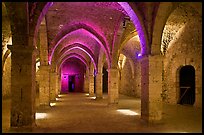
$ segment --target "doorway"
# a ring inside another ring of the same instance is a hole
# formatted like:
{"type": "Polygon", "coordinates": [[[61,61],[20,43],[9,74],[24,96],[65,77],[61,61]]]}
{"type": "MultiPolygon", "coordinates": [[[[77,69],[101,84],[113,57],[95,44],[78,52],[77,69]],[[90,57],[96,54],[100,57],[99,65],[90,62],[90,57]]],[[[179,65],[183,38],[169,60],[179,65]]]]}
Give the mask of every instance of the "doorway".
{"type": "Polygon", "coordinates": [[[75,75],[70,75],[68,81],[68,91],[70,92],[74,92],[75,88],[75,75]]]}
{"type": "Polygon", "coordinates": [[[179,88],[180,86],[179,97],[178,104],[184,104],[193,105],[195,101],[195,70],[193,66],[187,65],[189,66],[184,66],[180,69],[179,78],[179,88]]]}
{"type": "Polygon", "coordinates": [[[108,73],[106,69],[106,68],[103,67],[103,93],[108,93],[108,73]]]}

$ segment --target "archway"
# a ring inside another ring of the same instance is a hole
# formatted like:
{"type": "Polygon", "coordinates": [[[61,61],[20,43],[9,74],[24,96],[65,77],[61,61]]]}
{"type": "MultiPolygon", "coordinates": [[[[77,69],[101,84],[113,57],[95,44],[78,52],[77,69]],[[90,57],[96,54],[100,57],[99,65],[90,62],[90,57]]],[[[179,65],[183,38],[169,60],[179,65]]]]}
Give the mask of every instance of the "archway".
{"type": "Polygon", "coordinates": [[[179,95],[178,104],[186,104],[193,105],[195,101],[195,70],[193,66],[189,65],[185,66],[184,66],[180,69],[179,76],[179,95]]]}
{"type": "Polygon", "coordinates": [[[86,66],[80,59],[74,57],[70,57],[72,58],[69,58],[65,61],[62,64],[62,66],[61,71],[62,69],[61,76],[61,93],[78,92],[83,92],[84,88],[83,89],[84,83],[84,77],[86,66]]]}
{"type": "Polygon", "coordinates": [[[104,66],[103,68],[103,93],[108,93],[108,73],[106,68],[104,66]]]}

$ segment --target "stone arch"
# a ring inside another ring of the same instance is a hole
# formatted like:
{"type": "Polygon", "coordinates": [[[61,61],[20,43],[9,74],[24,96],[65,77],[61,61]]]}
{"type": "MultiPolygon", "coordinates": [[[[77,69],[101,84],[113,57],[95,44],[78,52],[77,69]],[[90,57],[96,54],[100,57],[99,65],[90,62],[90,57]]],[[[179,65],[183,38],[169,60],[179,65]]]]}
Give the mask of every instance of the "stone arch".
{"type": "MultiPolygon", "coordinates": [[[[193,68],[194,70],[194,74],[195,72],[194,76],[195,78],[194,79],[194,83],[196,82],[196,72],[195,67],[191,64],[187,64],[185,65],[181,65],[177,68],[176,73],[176,102],[179,103],[180,93],[180,75],[181,69],[187,67],[187,66],[193,68]]],[[[195,92],[196,92],[196,84],[194,84],[194,89],[195,92]]],[[[195,93],[194,94],[195,97],[194,97],[196,101],[196,94],[197,93],[195,93]]],[[[195,105],[195,100],[194,102],[195,105]]]]}
{"type": "MultiPolygon", "coordinates": [[[[163,31],[166,24],[168,20],[168,19],[170,16],[179,5],[183,4],[190,5],[189,3],[181,2],[176,3],[170,2],[161,2],[158,9],[157,14],[155,18],[154,28],[153,32],[152,45],[151,53],[154,54],[159,54],[161,49],[161,43],[163,31]]],[[[198,9],[196,9],[196,6],[191,6],[194,10],[198,12],[198,14],[202,16],[198,9]]],[[[191,4],[193,4],[192,2],[191,4]]]]}
{"type": "Polygon", "coordinates": [[[127,13],[134,24],[139,36],[141,45],[141,55],[145,55],[149,54],[150,49],[148,45],[149,44],[148,41],[147,34],[143,23],[142,18],[138,10],[135,6],[134,3],[130,2],[129,3],[127,2],[118,2],[123,8],[127,13]]]}
{"type": "MultiPolygon", "coordinates": [[[[140,38],[141,46],[141,50],[142,50],[141,54],[144,55],[149,53],[149,49],[148,45],[147,34],[146,34],[144,25],[142,21],[142,17],[140,15],[138,11],[135,7],[133,3],[129,2],[118,2],[118,3],[127,13],[130,17],[134,24],[137,29],[140,38]]],[[[43,2],[41,3],[37,3],[38,5],[36,9],[34,12],[35,16],[32,18],[33,22],[33,24],[32,22],[34,28],[31,31],[31,33],[34,33],[34,39],[33,44],[35,45],[37,35],[40,23],[41,23],[42,19],[48,11],[49,7],[53,5],[53,2],[43,2]]],[[[103,37],[98,34],[96,34],[96,31],[93,31],[93,35],[95,33],[99,40],[101,40],[104,46],[103,46],[106,51],[105,52],[106,56],[107,54],[108,61],[108,65],[110,69],[111,58],[110,60],[110,54],[107,52],[110,52],[110,50],[107,43],[104,39],[103,37]]],[[[92,27],[91,30],[93,30],[92,27]]]]}
{"type": "MultiPolygon", "coordinates": [[[[72,44],[65,46],[67,47],[63,47],[59,53],[58,51],[58,55],[62,54],[62,55],[68,51],[66,50],[79,49],[85,52],[90,58],[94,64],[95,68],[97,68],[97,59],[96,58],[90,49],[84,45],[80,44],[82,43],[77,43],[77,42],[72,44]]],[[[55,56],[54,58],[55,53],[55,51],[53,55],[54,59],[52,59],[53,63],[55,60],[55,56]]]]}
{"type": "Polygon", "coordinates": [[[88,65],[89,65],[87,61],[80,55],[75,53],[70,53],[72,54],[67,55],[61,59],[60,60],[57,64],[56,63],[58,73],[63,63],[68,59],[73,58],[73,57],[78,59],[83,62],[87,69],[88,69],[88,65]]]}
{"type": "Polygon", "coordinates": [[[52,59],[54,51],[58,45],[68,34],[77,30],[82,29],[86,30],[96,41],[98,41],[101,46],[104,50],[105,53],[108,58],[108,63],[110,67],[110,53],[107,41],[105,41],[105,39],[99,34],[98,33],[98,32],[91,27],[86,24],[80,23],[76,24],[74,24],[65,26],[63,26],[67,28],[65,29],[61,29],[63,30],[59,32],[61,33],[58,33],[51,43],[51,49],[54,49],[52,50],[51,50],[50,59],[51,57],[50,61],[52,59]]]}
{"type": "Polygon", "coordinates": [[[7,50],[4,55],[2,61],[2,68],[3,70],[4,66],[6,60],[11,53],[11,51],[9,50],[7,50]]]}
{"type": "Polygon", "coordinates": [[[62,53],[61,57],[64,57],[62,56],[66,55],[67,52],[69,52],[74,49],[78,49],[84,52],[88,55],[91,60],[93,64],[95,69],[97,69],[97,62],[93,54],[89,49],[82,45],[78,44],[74,44],[70,45],[64,48],[61,53],[62,53]]]}
{"type": "Polygon", "coordinates": [[[137,32],[135,31],[134,31],[128,35],[122,43],[119,50],[119,52],[120,54],[121,50],[129,40],[136,36],[137,36],[137,32]]]}
{"type": "Polygon", "coordinates": [[[164,27],[168,18],[173,11],[175,7],[172,6],[174,6],[172,2],[160,2],[155,19],[153,30],[152,39],[151,54],[160,54],[161,40],[164,27]]]}

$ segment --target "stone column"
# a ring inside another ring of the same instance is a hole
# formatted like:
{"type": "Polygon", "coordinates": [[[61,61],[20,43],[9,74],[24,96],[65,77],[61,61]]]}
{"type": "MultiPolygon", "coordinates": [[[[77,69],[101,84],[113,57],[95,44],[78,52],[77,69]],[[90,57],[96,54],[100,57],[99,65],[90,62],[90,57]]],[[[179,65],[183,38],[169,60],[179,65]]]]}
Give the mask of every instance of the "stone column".
{"type": "Polygon", "coordinates": [[[86,72],[84,80],[84,92],[89,92],[89,77],[88,72],[86,72]]]}
{"type": "Polygon", "coordinates": [[[102,89],[102,83],[103,79],[102,81],[103,77],[102,79],[102,73],[100,72],[98,72],[96,76],[96,99],[101,99],[102,97],[103,90],[102,89]]]}
{"type": "Polygon", "coordinates": [[[61,75],[58,75],[58,94],[60,94],[61,90],[61,75]]]}
{"type": "Polygon", "coordinates": [[[92,73],[90,73],[89,78],[89,96],[94,96],[95,95],[94,92],[94,74],[92,73]]]}
{"type": "Polygon", "coordinates": [[[118,69],[114,68],[110,68],[112,69],[108,69],[108,103],[110,104],[114,104],[116,103],[117,105],[119,96],[118,90],[119,78],[119,73],[118,69]]]}
{"type": "Polygon", "coordinates": [[[55,90],[56,94],[55,92],[55,97],[57,97],[59,93],[59,74],[56,73],[56,77],[55,75],[56,79],[56,82],[55,80],[56,84],[56,92],[55,90]]]}
{"type": "MultiPolygon", "coordinates": [[[[195,73],[195,101],[194,106],[200,108],[202,108],[202,100],[203,102],[202,97],[202,70],[197,70],[196,68],[195,73]]],[[[202,69],[202,65],[200,63],[201,68],[199,69],[202,69]]]]}
{"type": "Polygon", "coordinates": [[[50,95],[49,94],[50,91],[49,86],[50,79],[49,75],[50,77],[49,70],[49,66],[47,65],[41,65],[39,69],[39,80],[38,78],[39,82],[39,98],[40,106],[49,106],[50,95]]]}
{"type": "Polygon", "coordinates": [[[57,73],[55,72],[50,72],[50,101],[55,101],[56,99],[56,95],[57,97],[56,93],[57,89],[57,85],[56,85],[58,80],[57,77],[57,73]]]}
{"type": "Polygon", "coordinates": [[[39,78],[39,98],[40,106],[49,106],[50,98],[50,90],[49,86],[50,80],[50,72],[49,74],[50,68],[48,64],[48,46],[47,35],[47,31],[45,23],[45,19],[43,17],[43,23],[41,23],[39,31],[40,43],[40,61],[39,78]]]}
{"type": "Polygon", "coordinates": [[[17,46],[12,45],[14,46],[9,46],[9,50],[10,49],[12,53],[11,58],[11,118],[10,120],[11,128],[16,127],[31,127],[34,125],[35,121],[35,92],[35,66],[36,54],[33,47],[16,45],[17,46]]]}
{"type": "Polygon", "coordinates": [[[162,56],[158,55],[152,56],[148,55],[150,56],[143,57],[141,60],[141,103],[141,117],[144,121],[149,122],[156,122],[162,118],[162,100],[161,96],[162,90],[162,65],[163,59],[162,61],[162,56]]]}

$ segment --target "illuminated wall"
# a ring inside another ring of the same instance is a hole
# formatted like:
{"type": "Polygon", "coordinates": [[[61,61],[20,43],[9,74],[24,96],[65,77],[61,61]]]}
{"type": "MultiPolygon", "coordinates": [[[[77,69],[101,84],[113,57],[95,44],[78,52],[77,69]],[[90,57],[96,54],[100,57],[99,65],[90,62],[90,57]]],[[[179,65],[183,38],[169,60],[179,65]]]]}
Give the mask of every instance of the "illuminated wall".
{"type": "Polygon", "coordinates": [[[85,66],[81,61],[76,58],[72,58],[67,60],[63,63],[62,67],[61,78],[61,92],[63,93],[70,92],[69,78],[70,79],[72,75],[73,77],[72,81],[73,79],[74,87],[73,85],[74,89],[73,92],[82,92],[83,90],[84,80],[84,76],[86,67],[85,66]]]}

